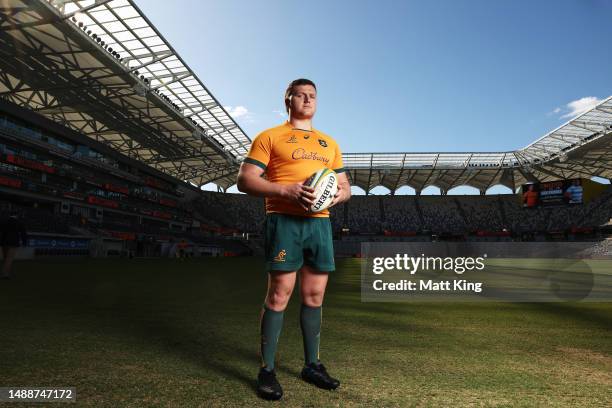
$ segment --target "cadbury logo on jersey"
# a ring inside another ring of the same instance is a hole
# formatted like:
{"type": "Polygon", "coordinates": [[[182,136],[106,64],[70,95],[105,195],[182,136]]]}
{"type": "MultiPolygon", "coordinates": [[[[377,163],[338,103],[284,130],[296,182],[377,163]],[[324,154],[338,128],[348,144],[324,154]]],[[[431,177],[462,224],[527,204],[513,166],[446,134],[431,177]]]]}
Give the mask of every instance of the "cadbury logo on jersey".
{"type": "Polygon", "coordinates": [[[291,156],[293,160],[299,160],[303,159],[308,160],[315,160],[320,161],[324,163],[329,163],[329,158],[322,156],[316,152],[308,152],[304,149],[302,148],[298,148],[292,152],[292,156],[291,156]]]}

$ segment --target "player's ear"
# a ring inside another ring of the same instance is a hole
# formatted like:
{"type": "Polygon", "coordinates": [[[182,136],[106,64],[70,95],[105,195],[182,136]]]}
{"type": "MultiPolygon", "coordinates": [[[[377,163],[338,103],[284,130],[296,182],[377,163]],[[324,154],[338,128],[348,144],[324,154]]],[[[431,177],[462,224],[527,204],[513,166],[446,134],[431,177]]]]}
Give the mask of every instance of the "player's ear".
{"type": "Polygon", "coordinates": [[[287,114],[289,114],[290,110],[290,97],[291,99],[290,95],[289,97],[285,99],[285,105],[287,114]]]}

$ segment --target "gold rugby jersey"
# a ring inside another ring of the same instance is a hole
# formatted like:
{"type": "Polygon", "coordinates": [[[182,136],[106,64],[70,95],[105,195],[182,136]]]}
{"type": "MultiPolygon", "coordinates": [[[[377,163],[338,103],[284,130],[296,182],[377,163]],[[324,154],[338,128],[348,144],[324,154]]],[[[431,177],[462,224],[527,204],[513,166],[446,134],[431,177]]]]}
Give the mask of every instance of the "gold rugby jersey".
{"type": "MultiPolygon", "coordinates": [[[[264,131],[257,135],[252,144],[250,151],[244,161],[258,166],[265,170],[265,177],[271,182],[282,184],[302,183],[318,170],[324,167],[331,169],[338,173],[344,172],[341,152],[339,147],[333,138],[315,129],[311,131],[293,128],[288,121],[281,125],[264,131]]],[[[266,198],[266,213],[279,213],[312,217],[330,217],[327,209],[318,213],[307,212],[297,204],[281,198],[266,198]]]]}

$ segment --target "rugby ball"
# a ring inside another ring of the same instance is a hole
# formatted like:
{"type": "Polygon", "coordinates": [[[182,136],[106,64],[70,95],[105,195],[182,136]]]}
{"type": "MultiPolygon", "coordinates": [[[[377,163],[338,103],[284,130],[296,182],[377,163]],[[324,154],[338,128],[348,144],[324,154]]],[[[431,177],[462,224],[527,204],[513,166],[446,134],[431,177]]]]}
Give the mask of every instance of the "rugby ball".
{"type": "Polygon", "coordinates": [[[313,203],[310,208],[310,212],[320,212],[326,209],[332,202],[338,188],[338,176],[333,170],[326,168],[322,168],[309,177],[304,184],[314,189],[315,198],[313,203]]]}

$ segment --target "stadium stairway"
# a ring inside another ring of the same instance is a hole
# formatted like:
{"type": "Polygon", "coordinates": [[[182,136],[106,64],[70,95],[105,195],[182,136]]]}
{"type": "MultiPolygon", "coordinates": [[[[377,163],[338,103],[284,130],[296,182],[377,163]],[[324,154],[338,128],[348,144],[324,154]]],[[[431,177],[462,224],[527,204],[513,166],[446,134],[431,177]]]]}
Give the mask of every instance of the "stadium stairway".
{"type": "Polygon", "coordinates": [[[419,203],[419,198],[420,197],[416,196],[414,201],[418,216],[420,225],[421,227],[424,226],[424,219],[423,215],[422,210],[419,203]]]}
{"type": "Polygon", "coordinates": [[[457,207],[458,211],[461,216],[463,221],[466,226],[470,224],[469,223],[467,217],[463,208],[458,198],[456,197],[454,197],[454,201],[457,207]]]}
{"type": "Polygon", "coordinates": [[[507,228],[509,225],[508,221],[507,220],[506,213],[504,208],[503,203],[501,196],[498,196],[497,199],[497,203],[499,207],[499,212],[500,212],[503,225],[503,226],[507,228]]]}
{"type": "MultiPolygon", "coordinates": [[[[545,211],[544,216],[544,220],[543,225],[546,226],[546,230],[550,230],[553,229],[551,225],[552,211],[545,211]]],[[[542,208],[538,209],[541,210],[541,209],[542,208]]]]}

